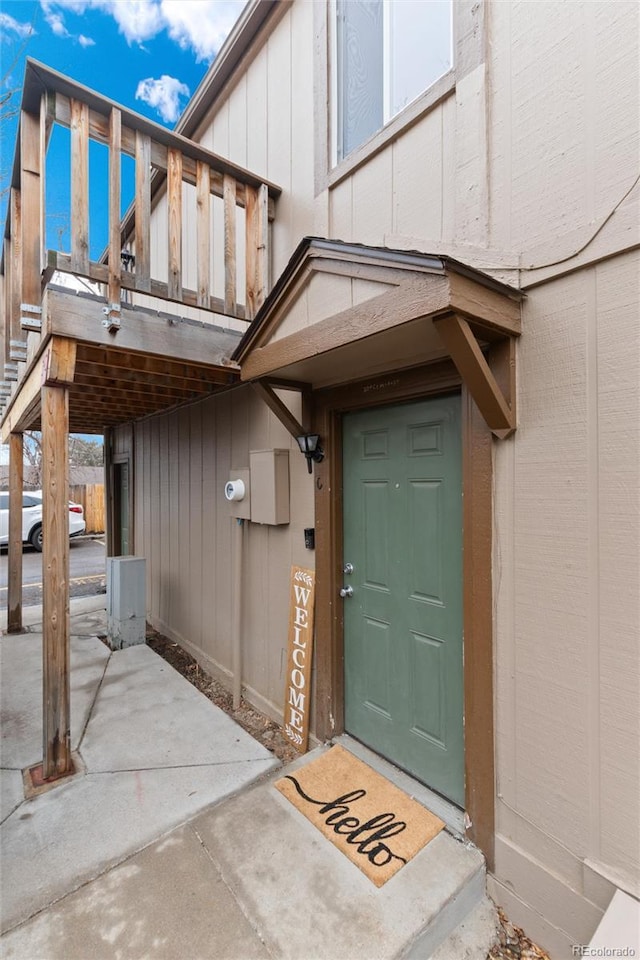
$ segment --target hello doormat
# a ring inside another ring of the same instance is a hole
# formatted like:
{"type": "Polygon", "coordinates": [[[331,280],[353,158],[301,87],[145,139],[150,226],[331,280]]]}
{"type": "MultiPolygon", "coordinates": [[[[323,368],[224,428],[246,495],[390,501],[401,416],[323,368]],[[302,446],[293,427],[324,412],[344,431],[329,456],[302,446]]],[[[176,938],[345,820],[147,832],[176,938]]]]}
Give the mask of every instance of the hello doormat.
{"type": "Polygon", "coordinates": [[[444,823],[416,801],[341,746],[334,746],[329,751],[277,781],[274,786],[378,887],[383,885],[443,829],[444,823]]]}

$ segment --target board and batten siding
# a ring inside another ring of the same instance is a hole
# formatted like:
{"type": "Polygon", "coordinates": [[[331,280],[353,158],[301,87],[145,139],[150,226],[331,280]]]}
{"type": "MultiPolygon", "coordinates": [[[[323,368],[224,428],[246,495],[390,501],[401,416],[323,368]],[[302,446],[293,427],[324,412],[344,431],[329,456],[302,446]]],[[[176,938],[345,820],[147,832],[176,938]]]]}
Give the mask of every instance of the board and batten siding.
{"type": "MultiPolygon", "coordinates": [[[[496,865],[491,890],[510,915],[556,957],[570,956],[570,943],[588,943],[617,883],[631,891],[638,871],[637,805],[640,792],[637,739],[639,695],[637,629],[639,615],[638,336],[640,191],[637,186],[602,227],[637,175],[640,155],[640,89],[637,48],[640,7],[634,2],[455,4],[476,18],[487,60],[468,59],[449,94],[357,167],[315,195],[314,125],[327,121],[313,79],[315,3],[295,0],[218,101],[198,135],[204,145],[282,186],[273,231],[272,283],[304,234],[449,255],[527,289],[518,352],[518,430],[512,439],[494,445],[494,574],[497,791],[496,865]]],[[[136,550],[148,558],[149,606],[155,623],[185,643],[210,669],[230,677],[230,525],[220,493],[230,467],[246,465],[248,450],[292,443],[250,393],[239,390],[135,426],[136,550]]],[[[250,526],[245,544],[245,680],[255,703],[280,716],[289,564],[311,565],[302,543],[302,527],[314,525],[312,487],[302,456],[292,451],[292,524],[281,529],[250,526]]],[[[313,323],[323,312],[312,284],[275,337],[313,323]]],[[[160,205],[154,215],[154,248],[167,260],[160,205]]],[[[337,282],[328,288],[331,298],[356,297],[356,289],[337,282]]]]}
{"type": "MultiPolygon", "coordinates": [[[[248,468],[250,450],[289,448],[291,522],[287,525],[269,526],[244,522],[242,589],[242,679],[250,701],[276,719],[281,721],[286,661],[289,580],[291,564],[312,567],[314,554],[304,547],[304,528],[313,526],[313,480],[294,440],[250,388],[243,387],[135,424],[135,553],[146,558],[148,619],[159,631],[181,643],[208,670],[230,685],[232,674],[232,545],[233,521],[223,490],[233,468],[248,468]]],[[[281,394],[298,417],[300,401],[294,393],[281,394]]]]}
{"type": "Polygon", "coordinates": [[[528,922],[529,932],[568,957],[571,943],[588,941],[614,891],[606,878],[636,893],[640,866],[640,834],[637,814],[640,795],[640,663],[637,626],[640,613],[640,335],[637,312],[640,289],[640,256],[636,250],[535,289],[524,305],[522,337],[518,344],[519,428],[513,440],[495,445],[495,530],[494,549],[497,791],[496,896],[518,920],[512,890],[546,919],[528,922]]]}

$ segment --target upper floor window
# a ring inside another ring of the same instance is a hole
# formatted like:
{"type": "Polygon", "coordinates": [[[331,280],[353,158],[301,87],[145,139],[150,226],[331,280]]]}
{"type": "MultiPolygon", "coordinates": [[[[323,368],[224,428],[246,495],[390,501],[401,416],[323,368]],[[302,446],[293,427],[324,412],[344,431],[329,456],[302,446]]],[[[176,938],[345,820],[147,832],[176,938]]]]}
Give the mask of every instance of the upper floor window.
{"type": "Polygon", "coordinates": [[[368,139],[452,67],[452,0],[336,0],[336,144],[337,161],[341,160],[368,139]]]}

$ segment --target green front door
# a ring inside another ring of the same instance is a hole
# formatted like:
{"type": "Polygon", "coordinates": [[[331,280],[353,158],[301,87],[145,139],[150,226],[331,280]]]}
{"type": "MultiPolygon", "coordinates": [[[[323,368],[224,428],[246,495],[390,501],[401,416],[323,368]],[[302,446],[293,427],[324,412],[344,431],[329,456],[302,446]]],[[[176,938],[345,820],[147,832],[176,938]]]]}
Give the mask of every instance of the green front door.
{"type": "Polygon", "coordinates": [[[462,807],[464,800],[462,600],[462,509],[460,396],[453,396],[344,415],[343,429],[344,585],[354,591],[344,599],[345,693],[345,729],[351,734],[462,807]]]}

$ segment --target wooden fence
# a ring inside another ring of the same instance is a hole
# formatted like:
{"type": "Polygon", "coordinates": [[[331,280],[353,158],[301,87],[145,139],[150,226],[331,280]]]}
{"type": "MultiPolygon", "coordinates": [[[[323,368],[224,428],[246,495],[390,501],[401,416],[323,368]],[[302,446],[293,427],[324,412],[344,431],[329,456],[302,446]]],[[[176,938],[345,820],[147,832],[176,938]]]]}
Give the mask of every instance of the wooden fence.
{"type": "Polygon", "coordinates": [[[87,484],[85,485],[71,485],[69,496],[72,501],[82,504],[86,525],[86,533],[104,533],[106,528],[105,484],[87,484]]]}

